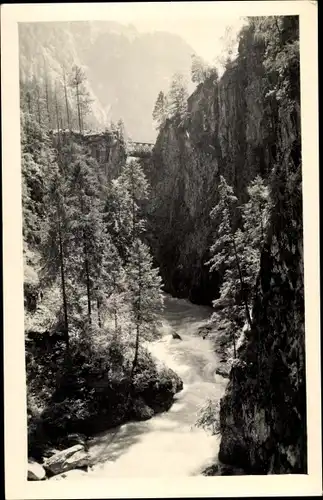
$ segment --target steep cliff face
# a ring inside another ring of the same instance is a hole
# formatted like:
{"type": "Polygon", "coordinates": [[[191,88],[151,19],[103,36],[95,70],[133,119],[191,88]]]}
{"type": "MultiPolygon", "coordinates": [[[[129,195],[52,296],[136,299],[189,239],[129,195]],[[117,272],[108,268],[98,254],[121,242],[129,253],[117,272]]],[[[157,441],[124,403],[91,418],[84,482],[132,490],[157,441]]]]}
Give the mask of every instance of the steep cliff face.
{"type": "Polygon", "coordinates": [[[87,149],[91,156],[96,159],[106,177],[110,180],[120,175],[122,166],[127,158],[125,139],[119,137],[117,132],[107,131],[101,132],[85,132],[81,134],[77,132],[64,131],[59,133],[56,131],[50,133],[54,146],[57,147],[59,141],[64,142],[71,139],[87,149]]]}
{"type": "MultiPolygon", "coordinates": [[[[154,192],[153,203],[150,208],[150,218],[152,230],[151,238],[156,260],[160,265],[166,288],[174,294],[188,297],[195,302],[208,303],[218,295],[218,276],[210,275],[205,263],[208,259],[208,249],[212,240],[212,229],[209,214],[211,209],[217,202],[217,184],[221,174],[233,186],[240,202],[246,200],[246,187],[258,173],[267,180],[276,160],[280,125],[279,118],[282,106],[275,92],[276,76],[269,73],[265,63],[268,56],[268,43],[266,38],[257,34],[257,28],[250,26],[241,33],[238,58],[229,66],[219,82],[214,76],[199,85],[188,101],[188,116],[180,127],[171,119],[165,123],[158,136],[151,165],[147,173],[154,192]]],[[[272,31],[269,35],[274,43],[278,39],[284,50],[283,34],[294,29],[286,24],[295,22],[286,17],[285,28],[277,27],[281,32],[272,31]]],[[[287,144],[294,142],[294,136],[286,137],[287,144]]]]}
{"type": "Polygon", "coordinates": [[[277,168],[272,181],[272,193],[276,201],[266,246],[263,251],[260,273],[258,279],[256,300],[253,308],[254,330],[249,333],[239,353],[239,362],[231,369],[230,380],[226,394],[221,403],[220,417],[222,438],[219,457],[222,462],[243,467],[253,473],[306,473],[306,412],[304,330],[304,303],[301,174],[301,164],[284,163],[277,168]]]}
{"type": "Polygon", "coordinates": [[[295,43],[285,47],[284,55],[279,51],[275,62],[284,61],[275,90],[279,102],[276,124],[276,159],[269,183],[273,205],[266,244],[263,250],[253,309],[253,329],[248,333],[239,353],[239,359],[231,371],[229,384],[225,396],[221,401],[220,424],[222,437],[219,456],[220,460],[228,464],[241,466],[251,473],[306,473],[307,463],[305,370],[303,250],[302,197],[302,173],[300,143],[299,70],[298,58],[293,50],[298,47],[295,43]]]}
{"type": "Polygon", "coordinates": [[[271,204],[268,232],[262,254],[252,313],[252,327],[246,332],[231,370],[228,386],[220,407],[220,425],[221,439],[219,459],[222,463],[243,469],[251,474],[306,473],[307,463],[304,316],[302,195],[298,23],[297,17],[253,19],[241,34],[238,58],[227,70],[220,81],[208,80],[196,90],[189,100],[189,116],[180,129],[172,122],[167,122],[159,134],[150,175],[156,198],[151,209],[151,218],[161,236],[152,240],[165,282],[172,292],[202,301],[216,297],[218,283],[204,271],[208,245],[213,235],[208,213],[217,200],[217,186],[219,175],[223,175],[234,188],[240,202],[245,202],[246,187],[256,174],[262,175],[269,187],[271,204]]]}

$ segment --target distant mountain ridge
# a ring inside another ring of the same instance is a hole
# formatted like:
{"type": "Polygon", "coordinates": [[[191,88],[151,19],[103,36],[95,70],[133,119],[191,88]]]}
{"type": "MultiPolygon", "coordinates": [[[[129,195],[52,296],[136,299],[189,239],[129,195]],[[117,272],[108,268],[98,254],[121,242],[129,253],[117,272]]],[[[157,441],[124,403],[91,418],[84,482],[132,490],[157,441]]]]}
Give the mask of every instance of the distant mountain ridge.
{"type": "Polygon", "coordinates": [[[110,21],[70,22],[20,23],[19,28],[20,56],[20,71],[22,80],[33,77],[43,78],[45,64],[51,80],[62,79],[62,63],[69,70],[75,63],[84,67],[88,78],[88,86],[93,102],[94,126],[102,127],[113,121],[122,118],[128,133],[133,140],[142,141],[154,141],[157,135],[152,119],[152,111],[159,90],[167,91],[172,75],[176,72],[182,72],[189,80],[191,61],[191,55],[195,52],[181,37],[167,32],[141,33],[133,26],[110,21]]]}

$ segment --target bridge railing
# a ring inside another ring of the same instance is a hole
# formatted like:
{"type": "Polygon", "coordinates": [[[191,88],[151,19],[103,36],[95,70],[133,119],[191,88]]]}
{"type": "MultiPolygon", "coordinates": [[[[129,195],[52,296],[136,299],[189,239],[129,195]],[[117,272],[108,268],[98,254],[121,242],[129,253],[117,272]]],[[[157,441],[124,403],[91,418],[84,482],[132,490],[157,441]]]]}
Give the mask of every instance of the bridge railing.
{"type": "Polygon", "coordinates": [[[154,145],[153,143],[148,143],[129,141],[127,144],[127,151],[129,156],[131,156],[146,157],[151,156],[154,145]]]}

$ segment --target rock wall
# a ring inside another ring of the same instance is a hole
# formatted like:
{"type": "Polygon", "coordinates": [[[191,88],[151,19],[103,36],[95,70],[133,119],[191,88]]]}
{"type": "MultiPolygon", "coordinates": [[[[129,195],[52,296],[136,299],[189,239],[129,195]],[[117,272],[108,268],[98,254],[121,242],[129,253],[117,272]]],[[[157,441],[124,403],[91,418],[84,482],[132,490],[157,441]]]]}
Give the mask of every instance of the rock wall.
{"type": "MultiPolygon", "coordinates": [[[[167,291],[175,295],[188,297],[195,303],[209,303],[217,297],[219,281],[217,274],[210,275],[205,263],[208,259],[208,249],[212,240],[212,229],[209,213],[217,201],[217,187],[219,176],[223,175],[234,188],[241,203],[246,199],[246,187],[258,173],[268,180],[276,159],[281,104],[274,94],[274,81],[269,81],[267,68],[265,63],[268,52],[264,37],[258,37],[255,28],[250,27],[241,33],[238,58],[229,65],[220,81],[214,75],[198,86],[188,101],[188,116],[180,127],[171,119],[165,123],[158,136],[152,160],[146,171],[153,191],[150,209],[150,238],[156,261],[159,265],[167,291]]],[[[293,137],[288,137],[287,142],[293,142],[293,137]]]]}
{"type": "Polygon", "coordinates": [[[301,164],[296,167],[290,164],[285,171],[278,169],[274,178],[272,188],[276,197],[276,204],[266,246],[263,251],[256,298],[253,309],[254,331],[250,332],[240,350],[237,365],[232,368],[226,393],[221,402],[220,421],[222,437],[219,456],[222,462],[241,467],[252,473],[306,473],[307,454],[306,449],[306,398],[305,375],[304,300],[303,264],[302,204],[301,189],[301,164]]]}
{"type": "Polygon", "coordinates": [[[302,172],[301,155],[298,33],[295,18],[286,18],[281,25],[280,44],[274,53],[267,55],[267,68],[278,72],[277,82],[270,93],[278,104],[275,125],[275,161],[268,181],[271,195],[272,207],[266,243],[263,250],[256,289],[256,297],[253,307],[253,328],[247,335],[239,351],[237,363],[232,368],[226,393],[221,402],[220,416],[221,440],[219,458],[222,462],[243,468],[253,474],[307,473],[306,400],[305,369],[303,240],[302,201],[302,172]]]}
{"type": "Polygon", "coordinates": [[[302,197],[298,18],[286,16],[278,18],[254,18],[241,33],[238,58],[228,68],[219,82],[213,77],[198,87],[189,100],[189,116],[180,128],[171,120],[165,124],[158,137],[149,179],[154,189],[154,201],[150,208],[152,225],[158,229],[150,235],[166,286],[172,293],[185,295],[201,302],[216,298],[217,278],[208,275],[204,265],[212,233],[209,217],[210,208],[217,202],[217,185],[220,173],[233,186],[240,201],[245,202],[246,187],[256,174],[262,175],[270,190],[271,208],[266,241],[262,254],[252,314],[254,327],[246,333],[232,367],[226,392],[221,402],[220,415],[221,442],[219,460],[227,466],[242,469],[251,474],[306,473],[307,463],[304,307],[302,197]]]}
{"type": "Polygon", "coordinates": [[[63,130],[58,133],[54,130],[52,133],[53,144],[56,148],[60,139],[64,143],[70,136],[75,141],[87,148],[92,157],[96,159],[109,180],[119,175],[122,167],[126,159],[126,146],[124,140],[118,137],[117,132],[113,132],[107,131],[99,132],[85,131],[81,134],[75,131],[63,130]]]}

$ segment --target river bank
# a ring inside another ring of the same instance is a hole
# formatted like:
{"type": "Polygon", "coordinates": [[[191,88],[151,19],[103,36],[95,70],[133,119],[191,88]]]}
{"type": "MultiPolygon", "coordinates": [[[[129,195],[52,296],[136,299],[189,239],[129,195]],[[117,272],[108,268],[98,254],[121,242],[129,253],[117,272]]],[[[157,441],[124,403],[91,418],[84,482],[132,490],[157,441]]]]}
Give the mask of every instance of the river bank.
{"type": "Polygon", "coordinates": [[[199,336],[198,331],[210,317],[211,308],[195,305],[186,300],[166,297],[163,318],[163,337],[150,345],[150,350],[155,357],[177,373],[183,381],[184,387],[182,391],[175,395],[173,404],[169,410],[143,422],[130,422],[102,433],[89,441],[90,468],[86,477],[163,477],[194,476],[202,474],[203,470],[217,462],[217,453],[219,445],[219,437],[207,434],[204,430],[194,427],[199,407],[209,398],[220,400],[225,390],[227,380],[216,373],[219,360],[209,339],[199,336]],[[183,340],[173,339],[172,334],[174,330],[183,340]]]}
{"type": "Polygon", "coordinates": [[[166,296],[161,329],[161,339],[146,345],[159,367],[166,366],[177,374],[183,382],[183,389],[174,396],[172,405],[168,410],[141,421],[130,421],[99,433],[86,441],[86,471],[69,471],[62,475],[53,476],[52,479],[67,479],[76,475],[82,477],[160,477],[197,476],[216,464],[220,437],[211,435],[195,426],[198,411],[207,399],[220,400],[224,393],[227,379],[216,373],[222,358],[215,352],[213,340],[202,336],[200,332],[208,320],[213,309],[206,306],[195,305],[186,300],[166,296]],[[172,338],[175,332],[181,339],[172,338]]]}

